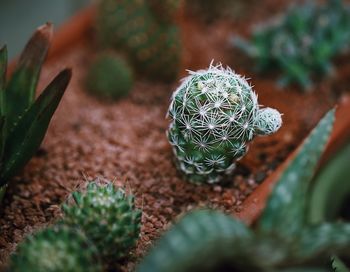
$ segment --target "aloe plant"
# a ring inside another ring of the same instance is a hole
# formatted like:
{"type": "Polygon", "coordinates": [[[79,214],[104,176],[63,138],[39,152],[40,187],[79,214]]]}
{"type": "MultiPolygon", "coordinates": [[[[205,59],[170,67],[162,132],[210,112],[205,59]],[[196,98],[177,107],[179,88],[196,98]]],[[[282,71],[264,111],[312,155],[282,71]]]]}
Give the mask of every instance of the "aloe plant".
{"type": "Polygon", "coordinates": [[[8,180],[19,172],[30,159],[39,147],[44,137],[50,121],[63,95],[71,77],[71,71],[68,69],[61,71],[43,91],[39,97],[35,100],[35,93],[42,65],[46,57],[52,34],[52,24],[45,24],[37,29],[27,44],[19,59],[11,78],[6,83],[7,59],[7,48],[5,46],[0,49],[0,193],[0,202],[6,189],[8,180]]]}
{"type": "Polygon", "coordinates": [[[273,190],[263,213],[254,230],[248,228],[236,219],[216,211],[197,211],[188,215],[168,232],[163,237],[140,264],[137,271],[142,272],[150,271],[154,272],[163,271],[171,272],[178,271],[252,271],[329,271],[331,262],[329,257],[334,254],[342,257],[349,258],[350,240],[350,224],[342,223],[328,223],[310,224],[306,215],[306,209],[308,200],[307,193],[310,181],[314,173],[331,130],[334,117],[333,109],[321,121],[306,140],[290,164],[281,175],[279,181],[273,190]]]}

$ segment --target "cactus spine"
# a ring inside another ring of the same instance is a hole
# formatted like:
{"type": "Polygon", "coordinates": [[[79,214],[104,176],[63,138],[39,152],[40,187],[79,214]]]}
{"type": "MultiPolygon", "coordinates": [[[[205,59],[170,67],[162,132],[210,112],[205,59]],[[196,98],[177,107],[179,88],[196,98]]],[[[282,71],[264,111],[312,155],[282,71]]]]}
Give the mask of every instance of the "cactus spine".
{"type": "Polygon", "coordinates": [[[246,80],[228,68],[224,68],[220,65],[215,66],[211,64],[209,69],[190,73],[173,94],[168,114],[172,121],[167,133],[169,141],[173,148],[177,166],[191,182],[200,183],[213,183],[221,181],[226,176],[231,175],[235,167],[235,161],[245,155],[247,148],[247,143],[252,140],[255,135],[268,135],[274,133],[280,128],[282,121],[278,111],[270,108],[259,109],[257,97],[246,80]]]}

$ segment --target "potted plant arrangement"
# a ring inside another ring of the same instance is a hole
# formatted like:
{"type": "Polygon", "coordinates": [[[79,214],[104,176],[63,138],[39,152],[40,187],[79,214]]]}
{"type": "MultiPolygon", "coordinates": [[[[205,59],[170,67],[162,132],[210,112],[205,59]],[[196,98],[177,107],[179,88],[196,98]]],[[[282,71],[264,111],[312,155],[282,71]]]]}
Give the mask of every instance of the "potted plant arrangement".
{"type": "Polygon", "coordinates": [[[10,271],[328,271],[331,267],[347,266],[349,224],[336,222],[325,223],[328,214],[336,214],[341,204],[332,211],[327,209],[330,197],[327,187],[341,192],[342,184],[311,180],[315,173],[323,174],[330,164],[329,160],[350,137],[349,102],[346,93],[350,80],[348,68],[350,37],[350,5],[340,0],[329,0],[324,3],[303,3],[295,6],[277,1],[256,1],[156,0],[101,0],[80,13],[55,33],[49,52],[52,26],[48,23],[36,31],[17,62],[12,62],[7,68],[6,49],[2,49],[0,55],[1,186],[2,192],[0,227],[0,263],[10,271]],[[73,69],[73,78],[68,69],[61,72],[34,102],[35,90],[45,85],[57,70],[67,66],[73,69]],[[52,124],[43,139],[52,116],[52,124]],[[317,214],[317,205],[325,207],[317,214]],[[246,226],[254,223],[252,230],[246,226]]]}

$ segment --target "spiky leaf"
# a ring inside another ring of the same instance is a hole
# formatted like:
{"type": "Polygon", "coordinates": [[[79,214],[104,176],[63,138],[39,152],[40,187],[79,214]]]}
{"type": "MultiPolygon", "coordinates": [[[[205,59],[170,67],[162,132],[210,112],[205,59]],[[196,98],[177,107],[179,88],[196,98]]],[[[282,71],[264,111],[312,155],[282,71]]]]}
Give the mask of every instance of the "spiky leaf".
{"type": "Polygon", "coordinates": [[[332,267],[334,272],[350,272],[349,268],[342,262],[342,260],[337,257],[334,257],[332,261],[332,267]]]}
{"type": "MultiPolygon", "coordinates": [[[[157,272],[165,271],[169,272],[200,271],[214,271],[209,269],[211,269],[235,256],[240,256],[244,258],[244,254],[243,243],[247,241],[251,238],[252,234],[248,228],[240,222],[219,212],[211,211],[196,211],[185,217],[167,233],[163,237],[156,246],[142,262],[136,271],[141,272],[157,272]],[[235,246],[230,247],[228,243],[235,246]]],[[[232,259],[231,264],[235,262],[232,259]]]]}
{"type": "Polygon", "coordinates": [[[259,223],[259,229],[263,232],[267,233],[271,232],[276,233],[287,238],[292,238],[295,234],[299,233],[305,222],[305,210],[306,194],[310,179],[311,179],[328,138],[331,131],[334,118],[334,110],[330,110],[324,117],[306,140],[294,159],[283,173],[273,191],[259,223]]]}
{"type": "Polygon", "coordinates": [[[17,122],[19,117],[33,102],[35,95],[36,88],[42,65],[46,57],[52,34],[52,25],[48,23],[38,28],[27,44],[21,55],[15,70],[6,88],[4,99],[5,109],[5,113],[7,120],[7,130],[11,130],[16,121],[17,122]]]}
{"type": "Polygon", "coordinates": [[[0,115],[3,115],[3,97],[5,89],[6,76],[7,68],[7,48],[8,47],[4,46],[0,49],[0,115]]]}
{"type": "Polygon", "coordinates": [[[71,71],[67,69],[60,73],[48,86],[30,108],[22,116],[8,136],[6,142],[4,156],[4,163],[1,175],[0,185],[4,185],[6,180],[13,175],[27,163],[39,147],[44,137],[50,121],[63,95],[71,77],[71,71]]]}
{"type": "Polygon", "coordinates": [[[324,223],[316,226],[311,226],[306,228],[302,231],[300,241],[300,245],[296,252],[298,260],[309,259],[322,259],[322,256],[328,257],[334,254],[343,257],[350,258],[350,224],[346,223],[324,223]]]}

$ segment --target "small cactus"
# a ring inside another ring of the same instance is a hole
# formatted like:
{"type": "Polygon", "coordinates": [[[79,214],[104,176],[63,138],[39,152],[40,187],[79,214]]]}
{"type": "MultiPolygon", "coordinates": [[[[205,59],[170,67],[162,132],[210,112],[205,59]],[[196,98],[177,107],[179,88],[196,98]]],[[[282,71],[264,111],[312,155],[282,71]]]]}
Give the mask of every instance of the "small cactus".
{"type": "Polygon", "coordinates": [[[175,16],[182,1],[183,0],[146,0],[146,1],[154,15],[160,24],[169,24],[174,22],[175,16]]]}
{"type": "Polygon", "coordinates": [[[9,271],[16,272],[26,272],[30,271],[41,272],[95,272],[102,271],[101,266],[97,257],[97,253],[96,249],[86,238],[81,232],[61,226],[54,226],[38,232],[26,238],[26,240],[19,245],[15,254],[11,258],[9,271]]]}
{"type": "Polygon", "coordinates": [[[96,246],[100,255],[105,260],[119,260],[127,256],[130,250],[136,243],[140,233],[141,215],[141,211],[134,208],[134,197],[130,195],[128,197],[122,189],[117,189],[111,184],[104,186],[99,186],[96,182],[92,182],[88,185],[86,193],[74,192],[73,197],[75,201],[74,205],[64,204],[62,207],[64,214],[62,223],[69,226],[80,228],[86,235],[96,246]]]}
{"type": "Polygon", "coordinates": [[[232,44],[254,60],[259,71],[263,72],[269,69],[278,69],[282,75],[279,81],[279,85],[283,87],[290,84],[296,84],[302,87],[304,91],[312,90],[313,78],[317,75],[330,75],[334,70],[331,63],[332,58],[350,48],[350,5],[345,3],[341,0],[327,0],[325,4],[317,4],[311,1],[307,1],[304,4],[291,6],[285,14],[283,14],[264,24],[260,24],[254,31],[251,40],[249,41],[236,36],[232,38],[232,44]]]}
{"type": "Polygon", "coordinates": [[[224,69],[221,65],[215,66],[211,64],[208,70],[201,70],[190,74],[174,92],[168,114],[172,121],[167,133],[169,141],[173,148],[177,166],[185,175],[188,180],[195,183],[215,183],[221,181],[225,176],[229,176],[234,170],[236,161],[246,154],[247,144],[256,135],[268,135],[277,131],[282,123],[281,116],[278,111],[270,108],[259,108],[257,97],[252,88],[245,79],[228,68],[224,69]]]}
{"type": "Polygon", "coordinates": [[[127,95],[131,89],[133,84],[133,76],[132,71],[127,62],[122,58],[112,53],[102,53],[97,56],[95,60],[91,65],[86,76],[86,85],[88,92],[100,98],[105,99],[111,99],[113,100],[118,99],[127,95]]]}
{"type": "Polygon", "coordinates": [[[306,272],[317,271],[330,271],[330,257],[334,254],[349,261],[350,235],[350,224],[341,222],[331,223],[318,222],[317,224],[310,224],[306,215],[307,210],[309,185],[330,134],[334,118],[334,109],[322,119],[306,140],[294,158],[281,175],[279,181],[273,190],[262,215],[256,224],[255,229],[251,231],[242,223],[232,217],[226,216],[219,212],[207,211],[194,212],[184,218],[162,237],[137,268],[136,272],[148,272],[227,271],[302,271],[306,272]]]}
{"type": "Polygon", "coordinates": [[[97,22],[97,31],[100,42],[103,46],[121,51],[127,55],[135,70],[151,79],[170,81],[176,79],[180,64],[181,49],[180,46],[180,37],[178,29],[174,24],[165,24],[159,23],[158,18],[154,16],[154,12],[148,4],[146,0],[100,0],[97,22]]]}

